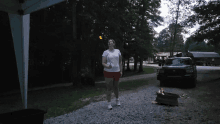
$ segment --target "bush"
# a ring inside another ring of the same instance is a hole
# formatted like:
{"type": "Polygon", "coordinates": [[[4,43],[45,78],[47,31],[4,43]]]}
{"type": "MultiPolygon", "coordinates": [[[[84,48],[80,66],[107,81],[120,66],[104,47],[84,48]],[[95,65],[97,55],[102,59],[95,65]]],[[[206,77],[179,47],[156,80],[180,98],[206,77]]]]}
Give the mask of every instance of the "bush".
{"type": "Polygon", "coordinates": [[[81,81],[82,85],[87,86],[95,86],[95,82],[93,78],[92,77],[84,76],[86,77],[81,77],[81,81]]]}
{"type": "Polygon", "coordinates": [[[95,81],[92,77],[91,70],[87,67],[85,67],[81,69],[81,81],[82,85],[87,86],[87,85],[91,86],[95,86],[95,81]]]}
{"type": "Polygon", "coordinates": [[[60,73],[56,73],[58,72],[53,70],[55,69],[51,67],[41,66],[43,67],[38,67],[38,69],[34,69],[30,68],[29,70],[28,83],[28,87],[30,88],[44,86],[48,85],[53,84],[59,83],[59,78],[58,80],[59,75],[58,74],[60,73]]]}

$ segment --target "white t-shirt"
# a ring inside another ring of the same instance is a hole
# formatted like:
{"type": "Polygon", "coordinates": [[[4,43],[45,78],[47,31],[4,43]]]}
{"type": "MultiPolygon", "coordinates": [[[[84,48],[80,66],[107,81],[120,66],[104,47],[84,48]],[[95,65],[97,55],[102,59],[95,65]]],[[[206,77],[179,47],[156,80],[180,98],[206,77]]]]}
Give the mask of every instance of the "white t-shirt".
{"type": "Polygon", "coordinates": [[[106,50],[104,51],[102,56],[107,58],[107,64],[110,65],[110,62],[112,67],[111,69],[108,69],[104,67],[104,70],[108,72],[119,72],[120,70],[119,61],[119,57],[121,54],[119,49],[115,49],[112,51],[106,50]]]}

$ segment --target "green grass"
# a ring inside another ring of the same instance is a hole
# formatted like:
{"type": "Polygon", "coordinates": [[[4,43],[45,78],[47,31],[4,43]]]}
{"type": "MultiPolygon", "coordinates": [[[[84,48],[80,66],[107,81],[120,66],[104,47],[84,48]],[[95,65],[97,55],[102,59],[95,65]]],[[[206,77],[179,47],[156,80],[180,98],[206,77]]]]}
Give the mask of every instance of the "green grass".
{"type": "Polygon", "coordinates": [[[141,80],[137,80],[122,82],[119,84],[120,89],[121,87],[120,91],[128,90],[132,90],[137,88],[148,84],[148,81],[145,79],[139,79],[141,80]]]}
{"type": "MultiPolygon", "coordinates": [[[[47,104],[46,106],[51,106],[47,109],[47,113],[45,115],[45,119],[52,117],[54,117],[68,113],[83,107],[84,106],[89,104],[89,100],[88,102],[83,102],[78,99],[83,98],[85,98],[94,96],[100,94],[100,93],[95,92],[94,94],[93,90],[87,90],[75,92],[64,88],[65,89],[58,90],[56,91],[61,92],[63,91],[61,90],[68,90],[69,94],[67,93],[63,93],[62,97],[56,98],[56,100],[50,100],[53,101],[49,104],[51,105],[47,104]]],[[[42,105],[45,105],[44,102],[42,105]]]]}
{"type": "MultiPolygon", "coordinates": [[[[105,94],[106,89],[106,85],[104,83],[96,84],[96,86],[94,87],[85,87],[82,89],[78,89],[71,87],[60,87],[48,89],[46,89],[38,91],[32,91],[28,92],[28,108],[36,108],[47,111],[45,115],[44,119],[47,119],[51,117],[54,117],[72,112],[89,104],[92,101],[88,101],[84,102],[79,99],[84,98],[90,98],[104,94],[105,94]]],[[[6,96],[4,98],[0,98],[4,101],[6,101],[0,108],[2,110],[1,114],[2,113],[19,110],[22,109],[21,95],[19,94],[14,94],[16,95],[6,96]],[[9,105],[13,105],[13,107],[12,107],[9,105]]],[[[120,82],[119,87],[120,91],[131,90],[132,90],[137,88],[148,84],[147,79],[140,79],[142,80],[137,80],[122,82],[120,82]]],[[[145,69],[144,67],[144,72],[138,73],[141,74],[145,74],[154,73],[154,68],[152,67],[146,67],[145,69]]]]}
{"type": "Polygon", "coordinates": [[[144,69],[143,67],[144,73],[145,74],[149,74],[157,72],[154,70],[157,68],[153,67],[145,67],[144,69]]]}

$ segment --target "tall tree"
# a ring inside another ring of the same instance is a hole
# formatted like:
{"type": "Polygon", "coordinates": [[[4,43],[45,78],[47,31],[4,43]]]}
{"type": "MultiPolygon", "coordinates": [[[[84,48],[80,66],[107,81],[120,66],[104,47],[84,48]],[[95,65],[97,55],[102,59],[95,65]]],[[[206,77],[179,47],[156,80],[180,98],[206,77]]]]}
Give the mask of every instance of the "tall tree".
{"type": "Polygon", "coordinates": [[[213,44],[211,45],[215,46],[215,50],[216,52],[220,52],[219,47],[220,49],[220,42],[219,40],[220,36],[219,31],[220,33],[219,23],[220,25],[220,20],[219,15],[220,17],[220,11],[219,9],[220,5],[220,1],[211,1],[207,2],[204,0],[200,0],[203,2],[196,4],[193,9],[193,10],[195,14],[186,19],[185,22],[188,27],[191,27],[197,23],[200,25],[201,25],[197,31],[192,36],[193,39],[199,42],[202,42],[206,40],[208,41],[208,44],[213,44]]]}
{"type": "Polygon", "coordinates": [[[69,3],[70,6],[71,4],[72,12],[72,34],[74,45],[74,50],[71,55],[72,55],[71,58],[72,69],[71,76],[72,77],[71,79],[73,83],[74,86],[81,86],[81,67],[82,47],[82,43],[83,31],[82,33],[83,19],[82,21],[83,17],[80,15],[83,11],[83,1],[70,0],[69,3]]]}
{"type": "MultiPolygon", "coordinates": [[[[135,56],[137,62],[142,62],[143,58],[150,55],[152,51],[153,34],[153,30],[152,26],[158,25],[162,18],[158,16],[159,12],[158,9],[161,1],[155,0],[150,1],[146,0],[142,0],[138,1],[134,0],[129,1],[125,0],[117,1],[119,0],[92,0],[94,1],[86,0],[70,0],[41,10],[31,14],[30,43],[30,69],[31,67],[30,75],[35,76],[35,79],[40,79],[47,75],[47,82],[63,82],[68,72],[65,70],[70,70],[70,80],[76,84],[80,83],[80,79],[76,78],[81,76],[81,67],[90,67],[90,71],[94,78],[96,76],[102,76],[103,68],[101,62],[101,56],[104,50],[108,49],[107,40],[111,38],[116,40],[116,47],[122,52],[123,60],[132,56],[135,56]],[[102,41],[97,37],[103,36],[102,41]],[[35,75],[40,74],[39,78],[35,75]],[[48,78],[50,74],[51,78],[48,78]],[[50,81],[52,79],[55,81],[50,81]]],[[[142,66],[140,66],[138,70],[142,71],[142,66]]],[[[2,19],[3,23],[7,20],[2,19]]]]}
{"type": "Polygon", "coordinates": [[[193,51],[208,52],[214,52],[215,51],[215,47],[213,45],[205,43],[204,41],[202,42],[200,42],[194,41],[194,39],[190,37],[188,38],[187,39],[185,43],[184,48],[186,52],[189,51],[193,51]]]}
{"type": "Polygon", "coordinates": [[[176,33],[178,32],[176,30],[179,24],[181,26],[184,27],[184,30],[183,30],[186,35],[189,32],[187,31],[189,28],[183,26],[185,26],[183,22],[184,22],[184,21],[187,17],[192,15],[191,8],[192,8],[194,3],[200,1],[198,0],[194,1],[190,0],[179,0],[177,1],[170,1],[168,2],[168,6],[170,11],[170,15],[167,17],[169,21],[169,23],[171,23],[175,24],[174,26],[174,30],[173,34],[171,38],[171,46],[170,55],[173,56],[173,53],[175,46],[176,43],[175,43],[178,37],[176,33]]]}
{"type": "Polygon", "coordinates": [[[184,30],[182,26],[178,24],[174,23],[176,24],[170,24],[168,28],[168,31],[170,35],[170,42],[171,40],[170,45],[170,51],[172,52],[171,56],[173,56],[173,52],[175,51],[179,52],[177,51],[182,51],[183,46],[184,42],[182,32],[184,32],[184,30]]]}
{"type": "Polygon", "coordinates": [[[159,34],[159,36],[157,40],[158,40],[158,47],[161,51],[165,52],[163,51],[182,51],[183,49],[184,42],[182,33],[184,29],[183,28],[183,27],[178,24],[173,23],[171,24],[166,28],[162,30],[159,34]],[[172,41],[174,36],[174,32],[176,35],[175,42],[172,41]]]}
{"type": "Polygon", "coordinates": [[[143,71],[142,63],[143,59],[150,55],[152,53],[153,49],[152,45],[154,34],[153,26],[157,26],[164,20],[159,16],[157,16],[161,13],[158,10],[158,9],[160,5],[160,0],[158,2],[157,0],[153,1],[143,0],[139,0],[141,1],[131,1],[133,2],[132,6],[134,11],[133,12],[135,16],[134,17],[134,21],[132,26],[135,28],[131,38],[133,38],[135,39],[132,44],[134,44],[133,47],[133,52],[135,61],[134,64],[134,70],[135,72],[137,68],[137,64],[138,60],[140,62],[139,71],[143,71]]]}
{"type": "Polygon", "coordinates": [[[169,42],[170,44],[170,35],[168,31],[168,28],[163,29],[161,32],[160,31],[158,38],[157,39],[158,45],[157,43],[157,48],[159,48],[160,52],[166,52],[170,51],[169,46],[170,46],[169,42]]]}

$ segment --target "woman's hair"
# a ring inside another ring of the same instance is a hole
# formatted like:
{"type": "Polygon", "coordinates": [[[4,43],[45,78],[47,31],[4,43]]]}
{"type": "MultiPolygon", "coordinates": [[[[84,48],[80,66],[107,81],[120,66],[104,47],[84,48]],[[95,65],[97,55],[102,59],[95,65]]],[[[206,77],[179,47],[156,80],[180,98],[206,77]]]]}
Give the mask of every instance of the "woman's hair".
{"type": "Polygon", "coordinates": [[[115,47],[116,46],[115,41],[113,39],[109,39],[108,41],[108,45],[111,40],[115,45],[113,46],[115,47]]]}

